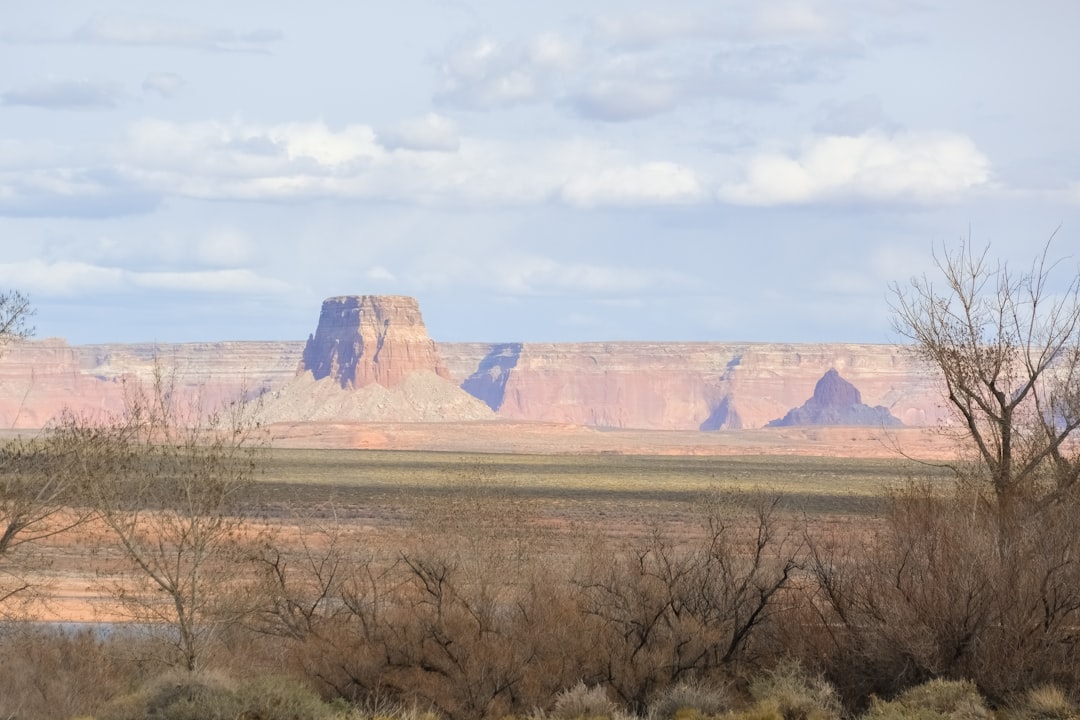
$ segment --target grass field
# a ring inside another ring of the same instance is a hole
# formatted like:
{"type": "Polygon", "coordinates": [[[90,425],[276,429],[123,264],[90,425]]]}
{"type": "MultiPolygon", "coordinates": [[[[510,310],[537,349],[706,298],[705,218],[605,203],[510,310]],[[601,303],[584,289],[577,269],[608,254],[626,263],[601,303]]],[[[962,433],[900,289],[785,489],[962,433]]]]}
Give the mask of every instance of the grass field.
{"type": "Polygon", "coordinates": [[[783,494],[792,507],[814,513],[874,513],[889,488],[911,477],[946,478],[946,470],[901,459],[834,458],[778,456],[679,456],[470,454],[410,451],[272,449],[258,487],[263,500],[271,505],[333,503],[341,509],[391,505],[425,496],[438,497],[475,485],[505,497],[559,505],[587,504],[592,510],[642,509],[643,504],[663,509],[691,502],[716,489],[757,490],[783,494]]]}

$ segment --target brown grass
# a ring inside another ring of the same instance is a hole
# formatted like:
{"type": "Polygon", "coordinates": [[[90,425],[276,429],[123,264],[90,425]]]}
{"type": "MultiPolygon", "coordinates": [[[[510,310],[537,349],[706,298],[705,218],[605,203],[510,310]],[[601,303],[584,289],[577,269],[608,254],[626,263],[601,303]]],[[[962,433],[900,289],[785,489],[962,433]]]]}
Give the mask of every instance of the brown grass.
{"type": "MultiPolygon", "coordinates": [[[[252,535],[271,528],[284,544],[298,543],[297,522],[322,524],[354,537],[371,551],[391,556],[425,522],[430,530],[454,520],[467,524],[476,518],[467,493],[481,489],[484,504],[502,503],[501,514],[515,513],[522,523],[546,537],[543,552],[558,554],[558,542],[577,543],[583,534],[626,540],[645,537],[659,528],[676,536],[690,531],[687,512],[718,488],[748,491],[763,488],[783,494],[788,509],[808,512],[823,526],[848,526],[851,517],[870,518],[878,512],[886,490],[920,467],[906,461],[840,458],[547,455],[514,455],[389,451],[274,449],[249,502],[253,511],[252,535]]],[[[93,622],[115,622],[123,619],[108,597],[107,587],[121,580],[122,560],[113,550],[108,532],[98,523],[90,523],[51,540],[41,548],[50,561],[33,579],[44,591],[26,611],[37,620],[93,622]]]]}

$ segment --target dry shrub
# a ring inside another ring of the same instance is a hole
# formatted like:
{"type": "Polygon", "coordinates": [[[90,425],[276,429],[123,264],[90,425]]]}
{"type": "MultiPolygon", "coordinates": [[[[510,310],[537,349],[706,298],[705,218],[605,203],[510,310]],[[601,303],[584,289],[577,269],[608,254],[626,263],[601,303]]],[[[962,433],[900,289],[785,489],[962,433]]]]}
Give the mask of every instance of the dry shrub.
{"type": "Polygon", "coordinates": [[[704,529],[694,539],[675,539],[656,531],[649,539],[625,549],[611,549],[588,558],[576,577],[594,633],[599,676],[633,712],[641,712],[656,693],[688,677],[706,678],[758,663],[766,649],[758,641],[763,629],[786,610],[795,596],[789,592],[803,546],[789,519],[781,514],[779,499],[753,494],[726,493],[713,498],[699,514],[704,529]]]}
{"type": "Polygon", "coordinates": [[[701,681],[681,681],[663,690],[650,702],[648,716],[654,720],[687,720],[692,717],[717,716],[732,709],[733,705],[732,694],[729,687],[706,683],[701,681]]]}
{"type": "Polygon", "coordinates": [[[589,686],[580,680],[576,685],[560,692],[556,697],[550,716],[562,720],[587,720],[593,718],[614,718],[619,710],[617,704],[611,700],[604,688],[599,686],[589,686]]]}
{"type": "Polygon", "coordinates": [[[784,720],[832,720],[842,717],[843,711],[838,697],[834,689],[823,677],[809,674],[798,661],[786,661],[756,678],[750,685],[750,694],[754,701],[750,714],[759,717],[772,717],[784,720]]]}
{"type": "Polygon", "coordinates": [[[891,701],[874,700],[869,710],[864,716],[864,720],[991,720],[993,716],[974,684],[969,681],[955,681],[935,679],[909,689],[891,701]]]}
{"type": "Polygon", "coordinates": [[[757,634],[783,610],[799,547],[796,536],[782,528],[775,501],[746,497],[710,504],[700,515],[703,530],[691,540],[655,535],[636,547],[615,547],[611,543],[574,538],[554,559],[535,550],[550,540],[532,526],[527,512],[496,488],[472,488],[433,507],[423,507],[416,537],[392,563],[343,555],[347,544],[324,538],[290,558],[271,548],[263,557],[267,612],[257,615],[255,628],[284,640],[289,666],[314,681],[327,696],[338,696],[360,704],[373,697],[434,708],[450,718],[496,717],[552,708],[559,692],[580,679],[639,711],[662,690],[689,677],[714,678],[733,665],[751,663],[765,648],[756,644],[757,634]]]}
{"type": "Polygon", "coordinates": [[[0,627],[0,717],[23,717],[47,720],[73,717],[90,713],[99,704],[125,688],[132,669],[116,657],[117,645],[125,641],[115,638],[107,638],[91,630],[69,630],[12,623],[0,627]]]}
{"type": "Polygon", "coordinates": [[[330,720],[344,716],[347,707],[325,704],[310,688],[293,679],[266,677],[248,683],[237,683],[222,675],[204,672],[174,672],[155,679],[139,690],[117,698],[105,706],[97,717],[101,720],[143,720],[148,717],[157,720],[233,720],[237,718],[250,718],[254,720],[330,720]]]}
{"type": "Polygon", "coordinates": [[[821,657],[829,675],[853,706],[872,694],[889,697],[934,677],[971,678],[993,702],[1001,702],[1028,688],[1047,682],[1080,682],[1080,639],[1073,630],[1080,622],[1080,539],[1074,528],[1077,501],[1053,505],[1017,502],[1005,517],[986,494],[960,482],[950,489],[913,483],[894,494],[879,534],[863,548],[844,548],[813,540],[810,567],[816,583],[820,625],[811,634],[822,644],[800,650],[821,657]]]}
{"type": "Polygon", "coordinates": [[[1073,720],[1079,716],[1076,705],[1068,695],[1058,686],[1048,684],[1033,688],[1024,693],[1018,702],[1013,702],[1009,715],[1015,718],[1026,720],[1073,720]]]}

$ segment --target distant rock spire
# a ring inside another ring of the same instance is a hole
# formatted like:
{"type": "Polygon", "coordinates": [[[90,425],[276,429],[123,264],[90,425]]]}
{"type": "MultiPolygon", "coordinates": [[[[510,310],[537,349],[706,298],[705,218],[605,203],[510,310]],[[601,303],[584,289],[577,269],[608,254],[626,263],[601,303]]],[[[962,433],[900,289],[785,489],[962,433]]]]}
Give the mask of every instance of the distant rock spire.
{"type": "Polygon", "coordinates": [[[885,406],[869,406],[862,403],[861,394],[855,386],[841,377],[835,368],[827,371],[817,383],[812,397],[800,407],[790,410],[783,418],[770,421],[765,427],[806,426],[902,426],[902,422],[891,414],[885,406]]]}

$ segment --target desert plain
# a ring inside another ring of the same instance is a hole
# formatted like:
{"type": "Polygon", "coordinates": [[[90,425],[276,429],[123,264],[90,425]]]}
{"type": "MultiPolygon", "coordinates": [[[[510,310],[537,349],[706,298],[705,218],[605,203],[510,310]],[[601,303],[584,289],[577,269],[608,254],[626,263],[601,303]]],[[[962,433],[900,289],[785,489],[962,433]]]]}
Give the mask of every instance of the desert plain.
{"type": "MultiPolygon", "coordinates": [[[[490,422],[486,423],[280,423],[267,426],[268,449],[261,455],[254,485],[240,507],[252,537],[265,533],[295,550],[308,532],[332,528],[350,538],[355,553],[391,559],[420,536],[439,532],[441,525],[467,522],[469,514],[496,513],[534,529],[545,553],[557,559],[588,534],[631,543],[658,531],[676,537],[696,531],[695,509],[715,493],[780,496],[784,510],[816,527],[857,535],[873,524],[889,491],[910,479],[944,480],[948,474],[942,463],[953,457],[954,441],[939,428],[776,428],[707,434],[687,431],[606,431],[570,426],[490,422]]],[[[114,623],[129,620],[113,597],[124,580],[124,561],[111,549],[108,531],[93,521],[42,543],[40,568],[31,579],[38,591],[20,610],[33,620],[69,623],[114,623]]]]}

